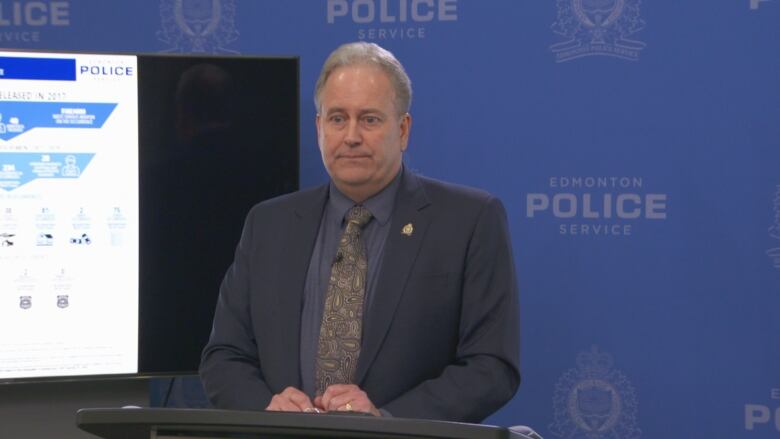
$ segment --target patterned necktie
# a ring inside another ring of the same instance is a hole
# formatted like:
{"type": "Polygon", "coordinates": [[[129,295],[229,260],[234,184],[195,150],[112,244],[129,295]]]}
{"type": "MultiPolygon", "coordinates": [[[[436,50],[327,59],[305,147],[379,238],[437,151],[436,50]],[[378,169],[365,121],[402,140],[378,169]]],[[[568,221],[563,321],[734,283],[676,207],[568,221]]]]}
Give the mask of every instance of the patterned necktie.
{"type": "Polygon", "coordinates": [[[372,217],[371,213],[363,206],[358,205],[351,208],[346,217],[347,225],[341,237],[335,261],[332,266],[321,325],[315,368],[316,393],[320,396],[329,385],[351,383],[354,379],[357,361],[360,352],[362,333],[362,320],[367,268],[366,250],[361,235],[361,229],[372,217]]]}

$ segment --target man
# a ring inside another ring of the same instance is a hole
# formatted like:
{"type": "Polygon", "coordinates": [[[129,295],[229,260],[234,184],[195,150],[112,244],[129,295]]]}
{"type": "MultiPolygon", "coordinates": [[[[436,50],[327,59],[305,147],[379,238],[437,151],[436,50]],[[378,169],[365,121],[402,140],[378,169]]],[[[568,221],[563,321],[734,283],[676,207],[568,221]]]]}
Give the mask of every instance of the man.
{"type": "Polygon", "coordinates": [[[412,120],[410,114],[411,84],[402,66],[391,53],[372,43],[350,43],[335,50],[326,61],[315,90],[317,136],[323,160],[331,179],[329,184],[260,203],[249,213],[233,264],[222,283],[210,341],[204,350],[200,371],[208,396],[217,408],[289,411],[357,411],[377,415],[479,422],[511,398],[519,385],[517,290],[505,212],[500,202],[486,193],[421,177],[402,167],[402,154],[407,149],[412,120]]]}

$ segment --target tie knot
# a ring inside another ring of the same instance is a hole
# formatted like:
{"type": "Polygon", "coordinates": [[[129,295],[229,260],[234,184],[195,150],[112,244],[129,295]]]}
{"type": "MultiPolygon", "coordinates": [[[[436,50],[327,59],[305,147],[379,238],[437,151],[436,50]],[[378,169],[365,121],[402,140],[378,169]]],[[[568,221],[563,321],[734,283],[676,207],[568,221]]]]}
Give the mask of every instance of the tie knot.
{"type": "Polygon", "coordinates": [[[368,209],[361,205],[356,205],[351,208],[346,215],[346,219],[348,223],[353,223],[357,224],[361,228],[368,223],[372,216],[371,212],[368,209]]]}

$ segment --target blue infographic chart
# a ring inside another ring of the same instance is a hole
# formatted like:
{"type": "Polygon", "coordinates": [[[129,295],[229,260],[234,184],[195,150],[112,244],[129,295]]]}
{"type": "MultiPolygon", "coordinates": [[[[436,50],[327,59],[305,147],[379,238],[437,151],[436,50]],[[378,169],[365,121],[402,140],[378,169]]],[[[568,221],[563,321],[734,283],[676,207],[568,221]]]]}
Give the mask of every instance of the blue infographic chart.
{"type": "Polygon", "coordinates": [[[5,123],[0,117],[0,139],[7,141],[25,132],[38,128],[100,128],[116,106],[116,104],[82,103],[65,102],[61,103],[13,101],[2,101],[0,105],[0,114],[8,115],[5,123]],[[19,123],[22,119],[26,124],[19,123]]]}
{"type": "Polygon", "coordinates": [[[8,191],[13,190],[31,181],[38,179],[74,179],[80,177],[82,168],[88,165],[94,155],[89,153],[57,154],[5,153],[3,157],[2,170],[0,170],[0,189],[8,191]]]}
{"type": "MultiPolygon", "coordinates": [[[[30,13],[4,27],[1,42],[8,47],[92,51],[283,55],[301,56],[301,187],[326,181],[317,145],[311,96],[319,70],[328,53],[343,42],[362,40],[378,43],[394,52],[407,68],[414,86],[413,125],[406,166],[429,176],[483,188],[500,197],[507,208],[520,287],[522,384],[514,400],[487,421],[504,425],[529,424],[546,438],[607,439],[735,437],[750,439],[776,438],[780,433],[780,78],[780,0],[645,1],[637,0],[177,0],[129,1],[74,0],[29,2],[30,13]]],[[[13,194],[50,182],[43,178],[0,193],[13,194]]],[[[4,17],[12,17],[11,1],[2,3],[4,17]]],[[[95,153],[85,172],[97,167],[100,153],[95,153]]],[[[76,184],[82,180],[60,179],[58,184],[76,184]]],[[[5,142],[19,142],[37,129],[5,142]]],[[[70,97],[62,102],[93,102],[70,97]]]]}
{"type": "Polygon", "coordinates": [[[96,56],[0,52],[0,318],[5,328],[14,328],[0,334],[0,378],[131,373],[137,371],[138,205],[137,84],[132,74],[137,58],[130,56],[96,56]]]}

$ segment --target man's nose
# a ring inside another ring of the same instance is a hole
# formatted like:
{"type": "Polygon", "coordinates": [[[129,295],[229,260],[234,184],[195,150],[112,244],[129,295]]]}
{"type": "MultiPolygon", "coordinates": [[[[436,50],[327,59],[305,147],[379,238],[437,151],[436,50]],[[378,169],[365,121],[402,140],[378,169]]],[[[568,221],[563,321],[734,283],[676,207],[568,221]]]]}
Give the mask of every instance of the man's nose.
{"type": "Polygon", "coordinates": [[[358,145],[362,142],[362,136],[359,125],[357,120],[353,120],[348,123],[345,139],[345,143],[351,146],[358,145]]]}

